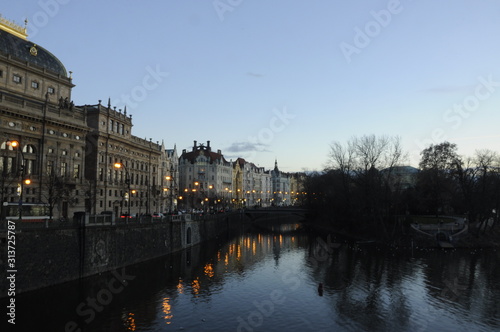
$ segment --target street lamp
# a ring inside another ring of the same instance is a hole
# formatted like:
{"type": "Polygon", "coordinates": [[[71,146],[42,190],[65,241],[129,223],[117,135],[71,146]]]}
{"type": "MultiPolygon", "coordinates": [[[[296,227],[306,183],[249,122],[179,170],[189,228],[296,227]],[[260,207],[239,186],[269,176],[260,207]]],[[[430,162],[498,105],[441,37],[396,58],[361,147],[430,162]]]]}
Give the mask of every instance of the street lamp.
{"type": "MultiPolygon", "coordinates": [[[[209,189],[208,194],[207,196],[208,200],[206,198],[206,201],[208,201],[208,211],[209,213],[211,208],[210,206],[211,198],[213,197],[212,193],[212,189],[215,187],[213,185],[209,185],[208,188],[209,189]]],[[[212,207],[213,210],[213,205],[217,204],[216,203],[216,201],[214,201],[212,207]]]]}
{"type": "Polygon", "coordinates": [[[115,168],[119,169],[123,168],[125,171],[125,182],[127,185],[127,193],[128,194],[124,195],[125,200],[126,198],[128,211],[127,219],[130,218],[130,206],[131,200],[129,197],[129,193],[131,193],[130,180],[130,176],[127,168],[123,163],[121,159],[120,162],[115,163],[114,166],[115,168]]]}
{"type": "Polygon", "coordinates": [[[194,181],[194,188],[192,190],[193,194],[192,199],[192,207],[194,210],[198,202],[197,201],[197,194],[198,189],[197,189],[200,184],[198,181],[194,181]]]}
{"type": "Polygon", "coordinates": [[[174,180],[172,176],[170,175],[166,175],[168,176],[165,176],[166,181],[168,181],[168,187],[167,191],[169,192],[169,212],[171,213],[174,209],[173,210],[174,203],[173,194],[174,196],[173,187],[174,185],[173,180],[174,180]]]}
{"type": "Polygon", "coordinates": [[[19,221],[22,221],[22,215],[23,193],[24,185],[28,185],[32,184],[30,179],[25,179],[25,161],[23,152],[18,141],[14,140],[10,140],[6,142],[7,145],[12,147],[13,149],[17,149],[17,150],[20,154],[21,158],[21,162],[19,166],[19,170],[20,182],[18,185],[19,205],[18,210],[19,208],[19,221]]]}

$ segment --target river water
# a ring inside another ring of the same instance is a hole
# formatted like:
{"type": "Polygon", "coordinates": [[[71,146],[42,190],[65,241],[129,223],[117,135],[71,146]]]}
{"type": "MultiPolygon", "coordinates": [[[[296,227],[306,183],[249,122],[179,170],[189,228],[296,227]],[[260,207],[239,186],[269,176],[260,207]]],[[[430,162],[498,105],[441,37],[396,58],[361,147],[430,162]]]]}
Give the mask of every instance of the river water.
{"type": "Polygon", "coordinates": [[[286,224],[251,231],[233,238],[225,237],[146,263],[128,267],[81,282],[74,282],[17,296],[16,327],[21,331],[287,331],[500,331],[500,250],[408,250],[380,248],[371,244],[348,244],[331,234],[313,235],[298,231],[299,224],[286,224]]]}

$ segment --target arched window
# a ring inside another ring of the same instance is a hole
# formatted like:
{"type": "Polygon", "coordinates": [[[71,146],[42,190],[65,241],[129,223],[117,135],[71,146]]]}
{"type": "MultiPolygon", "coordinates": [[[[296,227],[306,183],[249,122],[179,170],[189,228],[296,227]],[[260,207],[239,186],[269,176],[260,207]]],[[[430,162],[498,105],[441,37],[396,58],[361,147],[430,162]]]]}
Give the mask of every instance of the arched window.
{"type": "Polygon", "coordinates": [[[34,154],[36,153],[36,149],[33,145],[29,144],[23,147],[23,153],[27,153],[34,154]]]}
{"type": "Polygon", "coordinates": [[[0,146],[0,149],[4,150],[7,149],[11,151],[13,150],[13,147],[9,144],[6,143],[8,142],[2,142],[0,146]]]}

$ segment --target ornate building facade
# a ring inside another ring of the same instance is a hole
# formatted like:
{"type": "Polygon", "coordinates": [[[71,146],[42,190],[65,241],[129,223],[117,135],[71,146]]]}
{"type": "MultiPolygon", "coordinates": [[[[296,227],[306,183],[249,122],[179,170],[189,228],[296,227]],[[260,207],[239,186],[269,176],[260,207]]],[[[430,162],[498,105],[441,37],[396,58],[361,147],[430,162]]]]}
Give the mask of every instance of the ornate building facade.
{"type": "Polygon", "coordinates": [[[227,193],[232,187],[232,181],[233,171],[231,162],[226,161],[220,150],[216,152],[212,151],[209,140],[206,145],[202,144],[197,145],[195,140],[191,152],[184,149],[179,159],[179,178],[180,198],[182,198],[182,204],[184,209],[220,209],[224,204],[224,198],[227,193]]]}
{"type": "Polygon", "coordinates": [[[86,144],[87,148],[86,159],[86,177],[89,182],[88,190],[87,211],[94,213],[105,211],[112,211],[114,215],[150,213],[159,211],[164,204],[163,199],[164,194],[163,189],[164,181],[160,178],[163,174],[160,168],[165,158],[165,150],[162,145],[132,135],[132,116],[127,114],[126,110],[122,111],[111,108],[110,101],[106,108],[100,102],[96,105],[88,105],[82,106],[87,115],[87,123],[91,130],[87,137],[86,144]]]}
{"type": "MultiPolygon", "coordinates": [[[[2,18],[0,25],[0,143],[1,197],[2,203],[21,202],[32,204],[42,202],[48,204],[54,216],[68,217],[72,211],[84,209],[84,201],[80,196],[84,192],[85,138],[89,131],[84,110],[74,106],[71,100],[71,93],[73,86],[71,75],[57,58],[42,47],[27,40],[26,29],[2,18]],[[29,185],[22,185],[25,180],[30,180],[29,185]]],[[[5,217],[4,208],[1,217],[5,217]]]]}
{"type": "Polygon", "coordinates": [[[0,17],[0,177],[2,210],[1,220],[10,217],[4,205],[43,205],[49,208],[51,218],[71,218],[75,212],[97,214],[104,212],[119,216],[173,211],[181,207],[216,210],[238,207],[269,206],[273,204],[290,205],[290,177],[276,168],[272,172],[239,158],[234,162],[225,160],[221,150],[213,151],[208,140],[206,144],[199,144],[195,141],[191,151],[184,150],[179,158],[176,148],[166,149],[164,144],[149,138],[140,138],[132,134],[132,116],[111,106],[111,102],[75,106],[72,100],[73,78],[59,59],[42,47],[28,40],[25,28],[0,17]]]}
{"type": "Polygon", "coordinates": [[[176,149],[166,150],[163,144],[132,135],[132,116],[123,111],[102,104],[75,106],[71,97],[73,86],[71,74],[53,54],[27,39],[26,29],[0,17],[0,156],[2,219],[9,216],[4,205],[15,204],[26,207],[30,204],[44,205],[49,207],[51,218],[71,218],[76,211],[97,214],[110,210],[114,215],[162,212],[171,209],[176,203],[176,184],[178,180],[178,158],[176,149]]]}

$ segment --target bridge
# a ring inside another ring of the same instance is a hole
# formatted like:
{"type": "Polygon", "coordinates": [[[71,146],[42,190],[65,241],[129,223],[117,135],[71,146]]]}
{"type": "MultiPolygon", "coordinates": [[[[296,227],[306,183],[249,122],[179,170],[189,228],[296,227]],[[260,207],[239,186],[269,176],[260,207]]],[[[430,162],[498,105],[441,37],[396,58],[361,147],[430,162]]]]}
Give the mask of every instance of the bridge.
{"type": "Polygon", "coordinates": [[[303,208],[297,207],[270,207],[272,208],[252,209],[246,209],[242,212],[253,222],[260,220],[267,219],[270,221],[275,220],[278,222],[282,222],[277,218],[282,217],[292,216],[299,217],[305,219],[308,213],[308,210],[303,208]]]}

